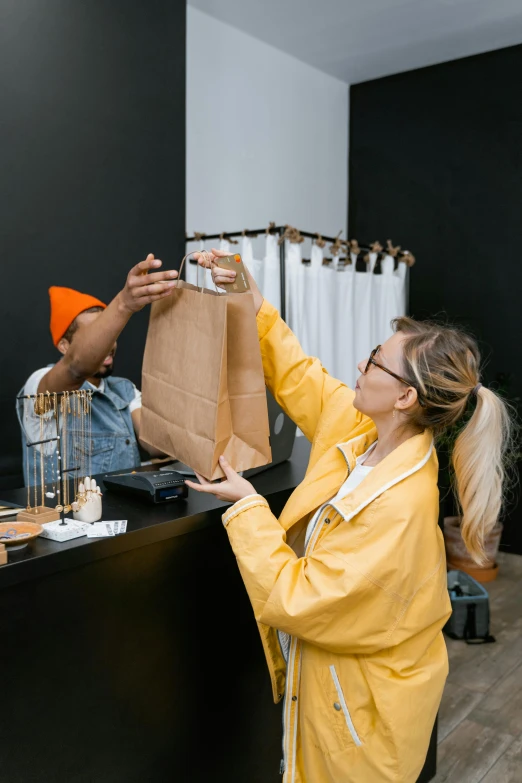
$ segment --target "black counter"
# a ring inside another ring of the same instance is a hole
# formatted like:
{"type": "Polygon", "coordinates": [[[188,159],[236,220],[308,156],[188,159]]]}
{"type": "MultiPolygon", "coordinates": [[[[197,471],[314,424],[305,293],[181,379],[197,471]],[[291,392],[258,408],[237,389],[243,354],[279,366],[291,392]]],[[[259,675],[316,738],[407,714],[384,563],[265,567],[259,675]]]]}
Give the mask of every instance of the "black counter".
{"type": "MultiPolygon", "coordinates": [[[[197,531],[219,523],[228,505],[212,496],[190,491],[187,499],[163,504],[149,504],[131,497],[104,490],[103,477],[96,476],[103,492],[103,521],[128,519],[127,531],[125,535],[101,539],[88,539],[84,537],[61,543],[39,537],[29,544],[27,551],[0,568],[0,588],[86,564],[197,531]]],[[[250,479],[257,491],[268,498],[275,513],[279,513],[290,494],[304,477],[310,452],[310,444],[303,437],[297,438],[291,460],[270,468],[250,479]]],[[[1,492],[0,499],[26,505],[26,491],[21,489],[1,492]]]]}
{"type": "MultiPolygon", "coordinates": [[[[81,538],[64,544],[37,538],[21,556],[0,567],[1,624],[0,777],[3,783],[194,783],[223,780],[227,783],[277,783],[281,750],[281,708],[273,705],[268,674],[252,610],[220,518],[226,506],[212,497],[191,492],[187,500],[156,507],[106,491],[103,497],[103,520],[128,519],[127,534],[104,539],[81,538]]],[[[305,473],[310,447],[303,437],[296,439],[292,460],[253,477],[255,489],[266,497],[277,515],[305,473]]],[[[24,491],[4,492],[1,499],[24,503],[24,491]]],[[[434,771],[434,746],[421,781],[429,781],[434,771]]]]}

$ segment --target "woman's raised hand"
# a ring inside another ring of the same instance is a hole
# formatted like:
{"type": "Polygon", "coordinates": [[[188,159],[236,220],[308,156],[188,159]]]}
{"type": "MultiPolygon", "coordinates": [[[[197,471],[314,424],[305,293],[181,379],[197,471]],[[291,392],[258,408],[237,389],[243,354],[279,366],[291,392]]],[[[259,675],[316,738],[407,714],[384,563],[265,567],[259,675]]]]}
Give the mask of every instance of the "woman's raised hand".
{"type": "Polygon", "coordinates": [[[210,251],[201,251],[193,253],[193,256],[197,261],[200,266],[211,269],[213,281],[216,286],[221,287],[225,284],[233,283],[236,277],[236,272],[231,269],[227,269],[219,267],[219,258],[231,255],[228,251],[213,249],[210,251]]]}
{"type": "MultiPolygon", "coordinates": [[[[213,248],[209,251],[199,251],[192,253],[193,257],[197,260],[198,264],[205,268],[210,268],[212,272],[212,277],[215,285],[222,288],[224,284],[228,284],[233,283],[236,277],[236,272],[231,269],[219,267],[219,259],[230,255],[230,251],[218,250],[213,248]]],[[[245,266],[246,271],[250,286],[253,295],[256,314],[258,313],[263,303],[263,297],[253,277],[245,266]]]]}

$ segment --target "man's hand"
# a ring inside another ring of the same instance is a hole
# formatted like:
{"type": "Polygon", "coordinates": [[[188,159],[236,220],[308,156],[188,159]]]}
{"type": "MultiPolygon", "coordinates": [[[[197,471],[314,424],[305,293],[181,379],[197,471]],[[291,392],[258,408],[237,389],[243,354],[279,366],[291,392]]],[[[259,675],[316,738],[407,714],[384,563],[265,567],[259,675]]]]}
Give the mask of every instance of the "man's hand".
{"type": "Polygon", "coordinates": [[[154,258],[154,254],[149,254],[145,260],[139,263],[129,272],[125,286],[120,295],[120,304],[124,311],[131,313],[139,311],[146,305],[170,295],[175,287],[178,276],[178,272],[174,270],[152,272],[148,270],[159,269],[162,265],[162,261],[154,258]]]}
{"type": "Polygon", "coordinates": [[[233,470],[224,457],[220,457],[220,465],[224,472],[226,477],[223,481],[216,483],[207,482],[204,478],[197,474],[199,484],[188,480],[185,483],[191,488],[199,492],[214,495],[219,499],[227,502],[234,503],[250,495],[257,494],[253,485],[233,470]]]}
{"type": "Polygon", "coordinates": [[[172,294],[179,274],[175,271],[153,272],[149,274],[149,270],[159,269],[163,263],[150,253],[146,259],[132,268],[128,275],[125,286],[109,304],[105,310],[97,315],[88,325],[79,327],[64,355],[41,380],[38,388],[38,392],[72,390],[80,388],[84,381],[95,374],[106,357],[113,351],[118,337],[133,314],[148,304],[172,294]]]}

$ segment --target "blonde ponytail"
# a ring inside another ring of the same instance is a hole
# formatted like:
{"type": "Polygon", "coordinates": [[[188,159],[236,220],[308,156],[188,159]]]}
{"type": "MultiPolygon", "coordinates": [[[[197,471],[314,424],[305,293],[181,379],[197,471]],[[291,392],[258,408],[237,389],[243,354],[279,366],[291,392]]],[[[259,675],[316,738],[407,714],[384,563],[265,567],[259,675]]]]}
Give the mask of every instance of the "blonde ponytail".
{"type": "Polygon", "coordinates": [[[410,318],[402,317],[393,322],[394,329],[406,335],[403,345],[404,376],[417,391],[421,403],[410,416],[413,427],[431,430],[436,438],[454,430],[459,423],[466,422],[455,441],[452,457],[455,479],[456,498],[462,511],[461,534],[467,549],[476,562],[481,564],[485,562],[485,539],[497,522],[502,506],[507,484],[507,469],[514,451],[515,418],[509,405],[497,394],[479,383],[480,355],[476,341],[460,329],[431,322],[418,322],[410,318]]]}
{"type": "Polygon", "coordinates": [[[480,564],[485,563],[484,550],[484,541],[497,522],[502,506],[506,475],[506,463],[511,451],[512,427],[510,412],[505,402],[492,390],[482,387],[478,390],[475,410],[456,440],[452,455],[452,462],[455,474],[457,497],[462,511],[461,534],[467,549],[475,561],[480,564]]]}

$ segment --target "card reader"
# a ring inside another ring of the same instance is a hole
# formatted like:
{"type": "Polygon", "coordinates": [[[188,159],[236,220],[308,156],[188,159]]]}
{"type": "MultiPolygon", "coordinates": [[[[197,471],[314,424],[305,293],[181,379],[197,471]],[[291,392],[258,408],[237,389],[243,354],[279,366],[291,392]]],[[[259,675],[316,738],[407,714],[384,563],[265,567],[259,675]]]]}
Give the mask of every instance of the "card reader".
{"type": "Polygon", "coordinates": [[[184,476],[175,471],[149,472],[136,472],[130,471],[125,473],[109,474],[103,477],[104,486],[109,490],[126,494],[131,494],[147,502],[156,503],[163,503],[187,497],[188,491],[184,476]]]}

